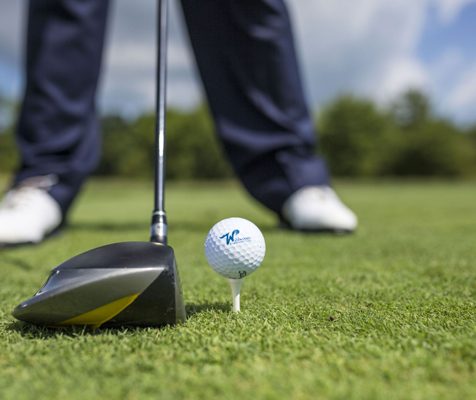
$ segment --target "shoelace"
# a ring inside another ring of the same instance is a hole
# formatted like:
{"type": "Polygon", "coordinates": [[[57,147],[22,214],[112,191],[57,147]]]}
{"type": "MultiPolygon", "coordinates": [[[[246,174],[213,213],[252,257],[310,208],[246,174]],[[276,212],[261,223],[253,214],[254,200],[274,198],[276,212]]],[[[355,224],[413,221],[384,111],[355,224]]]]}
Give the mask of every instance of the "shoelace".
{"type": "Polygon", "coordinates": [[[315,187],[311,189],[306,193],[306,194],[311,202],[314,201],[333,201],[341,203],[340,199],[338,197],[332,189],[327,187],[315,187]]]}

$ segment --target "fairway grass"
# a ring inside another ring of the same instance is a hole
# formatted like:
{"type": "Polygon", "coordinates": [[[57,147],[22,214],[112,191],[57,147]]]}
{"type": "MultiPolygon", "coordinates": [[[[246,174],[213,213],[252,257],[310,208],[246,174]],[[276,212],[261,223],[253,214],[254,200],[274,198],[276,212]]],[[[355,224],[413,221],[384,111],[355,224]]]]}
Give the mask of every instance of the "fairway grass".
{"type": "Polygon", "coordinates": [[[47,330],[16,323],[10,314],[15,305],[33,294],[44,281],[50,269],[71,256],[103,244],[120,241],[147,240],[152,186],[145,182],[92,180],[72,212],[69,230],[37,247],[0,250],[2,281],[0,288],[0,399],[93,399],[384,399],[476,399],[476,184],[472,183],[338,183],[337,190],[359,216],[359,232],[351,236],[308,235],[278,230],[273,216],[250,199],[234,184],[171,184],[167,196],[171,243],[177,256],[189,318],[184,325],[159,329],[124,329],[91,331],[86,329],[47,330]],[[267,255],[261,268],[245,281],[242,292],[242,314],[231,314],[228,283],[207,266],[202,245],[209,228],[218,220],[236,215],[252,220],[262,229],[267,243],[267,255]]]}

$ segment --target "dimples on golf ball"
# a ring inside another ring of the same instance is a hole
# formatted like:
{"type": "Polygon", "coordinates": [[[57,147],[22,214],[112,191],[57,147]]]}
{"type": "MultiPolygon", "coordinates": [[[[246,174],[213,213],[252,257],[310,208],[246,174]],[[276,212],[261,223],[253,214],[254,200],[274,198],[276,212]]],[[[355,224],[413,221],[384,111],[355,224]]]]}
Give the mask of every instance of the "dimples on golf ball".
{"type": "Polygon", "coordinates": [[[214,225],[209,232],[205,242],[205,251],[207,259],[211,267],[218,273],[225,277],[232,279],[240,279],[249,275],[257,269],[264,259],[266,247],[264,238],[258,227],[246,219],[240,218],[229,218],[221,221],[214,225]]]}

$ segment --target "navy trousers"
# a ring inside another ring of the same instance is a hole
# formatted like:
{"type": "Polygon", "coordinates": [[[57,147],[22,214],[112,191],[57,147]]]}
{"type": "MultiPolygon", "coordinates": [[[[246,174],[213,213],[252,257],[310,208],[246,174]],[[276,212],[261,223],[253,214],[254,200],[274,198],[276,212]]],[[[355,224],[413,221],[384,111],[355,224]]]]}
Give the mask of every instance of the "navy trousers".
{"type": "MultiPolygon", "coordinates": [[[[267,207],[279,214],[284,201],[294,192],[304,186],[328,184],[329,178],[324,162],[315,155],[315,131],[305,100],[297,62],[290,19],[283,0],[181,0],[186,23],[219,138],[236,173],[250,194],[267,207]]],[[[23,161],[16,177],[17,182],[29,177],[50,174],[58,177],[58,182],[50,192],[66,213],[85,180],[96,167],[100,154],[100,137],[95,105],[95,96],[101,61],[108,7],[108,0],[30,0],[27,40],[26,75],[26,89],[16,136],[23,161]]]]}

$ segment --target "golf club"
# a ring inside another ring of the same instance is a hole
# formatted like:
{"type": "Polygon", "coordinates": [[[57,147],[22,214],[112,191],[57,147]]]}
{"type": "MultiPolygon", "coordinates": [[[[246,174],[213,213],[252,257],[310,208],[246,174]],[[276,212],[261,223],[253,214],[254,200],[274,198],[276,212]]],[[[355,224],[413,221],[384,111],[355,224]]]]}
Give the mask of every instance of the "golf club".
{"type": "Polygon", "coordinates": [[[171,325],[185,321],[186,317],[177,267],[173,248],[167,245],[167,222],[165,210],[165,142],[166,120],[166,71],[168,8],[167,0],[158,0],[157,41],[157,61],[156,100],[154,206],[151,225],[150,242],[127,242],[110,244],[88,251],[70,259],[53,269],[44,285],[34,296],[18,305],[12,313],[15,318],[30,323],[49,326],[86,325],[94,327],[131,325],[138,326],[156,326],[171,325]]]}

